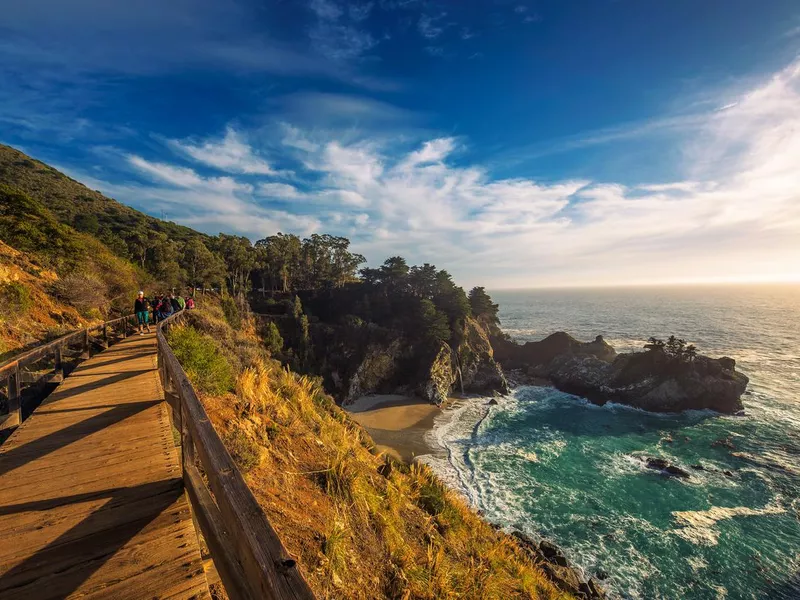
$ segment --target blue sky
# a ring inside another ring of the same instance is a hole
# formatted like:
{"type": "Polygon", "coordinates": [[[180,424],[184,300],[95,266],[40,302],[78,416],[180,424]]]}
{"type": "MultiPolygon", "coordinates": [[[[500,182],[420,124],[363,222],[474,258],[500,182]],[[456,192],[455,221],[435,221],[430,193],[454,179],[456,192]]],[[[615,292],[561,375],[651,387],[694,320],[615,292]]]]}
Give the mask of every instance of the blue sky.
{"type": "Polygon", "coordinates": [[[277,232],[345,234],[374,264],[394,253],[449,269],[462,284],[510,287],[800,279],[800,5],[794,0],[540,1],[304,0],[141,0],[133,4],[92,0],[0,1],[0,140],[54,165],[96,189],[144,211],[212,233],[236,232],[255,240],[277,232]]]}

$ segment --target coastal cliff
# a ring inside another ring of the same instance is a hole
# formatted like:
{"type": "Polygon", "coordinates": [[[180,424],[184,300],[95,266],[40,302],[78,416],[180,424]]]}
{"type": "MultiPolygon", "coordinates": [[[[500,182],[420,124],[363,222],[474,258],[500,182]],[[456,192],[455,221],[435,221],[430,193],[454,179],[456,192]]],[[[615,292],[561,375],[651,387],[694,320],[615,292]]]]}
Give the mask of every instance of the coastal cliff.
{"type": "Polygon", "coordinates": [[[545,380],[560,390],[584,397],[597,404],[615,402],[655,412],[676,412],[691,409],[709,409],[725,413],[734,413],[742,409],[741,397],[749,381],[746,375],[736,371],[734,359],[726,357],[715,359],[697,354],[693,347],[684,348],[672,337],[673,348],[661,342],[646,345],[647,351],[618,354],[600,335],[593,342],[581,342],[563,332],[557,332],[540,341],[518,344],[499,336],[492,339],[496,356],[504,367],[515,370],[515,374],[524,382],[534,379],[545,380]]]}
{"type": "Polygon", "coordinates": [[[495,360],[488,332],[480,322],[472,318],[467,318],[458,333],[459,343],[452,344],[442,341],[434,343],[421,342],[399,332],[359,322],[336,325],[311,325],[311,335],[313,351],[309,369],[322,377],[327,387],[342,405],[348,405],[365,395],[383,393],[398,393],[419,396],[435,404],[441,404],[453,392],[476,393],[507,392],[508,386],[503,371],[495,360]]]}

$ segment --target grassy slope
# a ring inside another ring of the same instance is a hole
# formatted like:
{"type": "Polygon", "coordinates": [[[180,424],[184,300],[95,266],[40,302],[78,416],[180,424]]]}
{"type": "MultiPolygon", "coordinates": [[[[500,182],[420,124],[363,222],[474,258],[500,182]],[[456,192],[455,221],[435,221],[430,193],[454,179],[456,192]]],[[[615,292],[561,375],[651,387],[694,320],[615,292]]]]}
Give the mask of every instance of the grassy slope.
{"type": "Polygon", "coordinates": [[[79,233],[58,221],[43,204],[14,188],[0,184],[0,306],[0,360],[27,346],[101,319],[118,310],[128,309],[137,287],[146,279],[146,275],[128,262],[116,256],[103,244],[91,235],[79,233]]]}
{"type": "Polygon", "coordinates": [[[376,456],[371,438],[326,396],[317,382],[283,369],[262,350],[252,325],[246,318],[240,331],[232,330],[218,307],[208,301],[192,317],[192,326],[176,330],[170,341],[197,387],[209,392],[201,395],[213,422],[246,475],[248,483],[290,552],[297,556],[304,574],[320,598],[565,598],[525,556],[512,538],[498,532],[473,513],[424,466],[405,467],[376,456]],[[235,376],[235,391],[220,393],[226,386],[232,386],[235,376]],[[211,370],[219,376],[207,377],[211,370]]]}
{"type": "Polygon", "coordinates": [[[0,144],[0,182],[13,186],[44,205],[62,223],[72,226],[80,224],[79,216],[95,216],[100,230],[96,234],[113,249],[114,245],[113,236],[123,235],[133,229],[144,227],[148,229],[165,233],[173,240],[185,241],[194,237],[208,237],[193,229],[157,219],[107,197],[75,180],[11,147],[0,144]]]}

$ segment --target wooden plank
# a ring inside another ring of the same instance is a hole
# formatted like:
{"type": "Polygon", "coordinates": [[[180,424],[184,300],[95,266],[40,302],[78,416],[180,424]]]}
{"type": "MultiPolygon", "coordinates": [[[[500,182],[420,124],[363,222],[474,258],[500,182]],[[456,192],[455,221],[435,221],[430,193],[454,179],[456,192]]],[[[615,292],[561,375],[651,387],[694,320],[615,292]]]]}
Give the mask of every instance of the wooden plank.
{"type": "Polygon", "coordinates": [[[154,363],[155,341],[153,336],[131,338],[82,363],[70,377],[0,447],[0,539],[13,542],[0,544],[0,598],[89,598],[210,598],[198,541],[185,493],[178,453],[173,443],[167,407],[160,392],[154,363]]]}

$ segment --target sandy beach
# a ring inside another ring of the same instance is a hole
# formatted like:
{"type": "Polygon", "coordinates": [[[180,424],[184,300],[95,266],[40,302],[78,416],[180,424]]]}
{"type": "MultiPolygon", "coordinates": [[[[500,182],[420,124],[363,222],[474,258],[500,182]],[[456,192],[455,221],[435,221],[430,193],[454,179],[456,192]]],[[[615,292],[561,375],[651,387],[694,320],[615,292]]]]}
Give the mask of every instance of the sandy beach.
{"type": "Polygon", "coordinates": [[[352,404],[344,407],[353,419],[365,427],[381,450],[394,457],[409,463],[417,456],[435,452],[426,439],[426,434],[433,428],[435,418],[442,414],[442,409],[420,398],[398,395],[371,395],[362,397],[352,404]]]}

